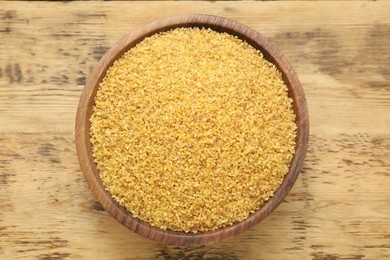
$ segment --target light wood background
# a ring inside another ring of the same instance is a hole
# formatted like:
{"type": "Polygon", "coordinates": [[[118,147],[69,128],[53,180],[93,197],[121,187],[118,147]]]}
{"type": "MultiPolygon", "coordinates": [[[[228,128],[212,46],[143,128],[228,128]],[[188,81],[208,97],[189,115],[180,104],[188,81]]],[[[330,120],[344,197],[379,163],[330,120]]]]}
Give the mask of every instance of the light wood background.
{"type": "Polygon", "coordinates": [[[385,259],[390,257],[390,17],[390,2],[250,2],[212,2],[0,2],[0,259],[63,259],[67,258],[102,259],[322,259],[385,259]],[[254,228],[235,238],[211,246],[179,247],[162,245],[144,238],[127,230],[106,213],[96,201],[86,185],[79,167],[74,144],[74,121],[79,97],[88,74],[107,49],[122,36],[137,27],[156,18],[181,13],[203,13],[219,15],[234,19],[253,28],[272,40],[293,65],[306,92],[311,122],[310,144],[303,170],[290,194],[273,214],[254,228]]]}

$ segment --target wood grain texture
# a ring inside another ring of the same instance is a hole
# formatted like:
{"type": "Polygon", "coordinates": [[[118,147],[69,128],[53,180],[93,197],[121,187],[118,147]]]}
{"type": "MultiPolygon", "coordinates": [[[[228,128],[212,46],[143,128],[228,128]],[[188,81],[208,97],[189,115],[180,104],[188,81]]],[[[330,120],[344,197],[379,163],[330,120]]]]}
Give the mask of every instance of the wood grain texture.
{"type": "Polygon", "coordinates": [[[90,188],[101,205],[119,222],[131,230],[143,236],[165,244],[180,245],[204,245],[219,242],[240,234],[266,218],[283,201],[295,182],[302,168],[308,144],[309,122],[306,99],[300,83],[291,66],[271,42],[263,36],[245,25],[223,17],[200,14],[189,14],[172,16],[154,21],[143,26],[130,33],[117,42],[100,60],[89,77],[80,97],[76,118],[76,146],[81,169],[90,188]],[[290,168],[279,188],[275,192],[272,198],[262,205],[261,208],[244,220],[231,226],[208,232],[191,233],[177,232],[153,227],[147,223],[137,218],[133,218],[131,213],[117,203],[106,190],[102,182],[92,155],[92,146],[90,140],[90,131],[91,125],[90,120],[95,102],[95,98],[99,85],[110,67],[127,51],[144,39],[154,34],[181,27],[189,27],[208,28],[221,32],[226,32],[248,42],[255,48],[261,51],[265,58],[276,66],[282,74],[290,96],[294,102],[293,109],[296,116],[297,135],[295,153],[291,161],[290,168]]]}
{"type": "Polygon", "coordinates": [[[390,165],[390,85],[389,56],[390,8],[387,2],[163,2],[139,2],[0,2],[0,259],[96,258],[125,259],[167,259],[171,258],[208,259],[385,259],[390,257],[390,211],[389,207],[390,165]],[[105,51],[121,37],[142,24],[161,17],[180,13],[209,13],[234,19],[253,28],[272,40],[293,66],[299,77],[306,94],[311,122],[310,142],[304,168],[291,192],[275,212],[260,224],[237,237],[215,245],[190,247],[164,246],[133,233],[115,221],[94,199],[85,182],[78,164],[74,141],[74,122],[78,100],[87,76],[105,51]]]}

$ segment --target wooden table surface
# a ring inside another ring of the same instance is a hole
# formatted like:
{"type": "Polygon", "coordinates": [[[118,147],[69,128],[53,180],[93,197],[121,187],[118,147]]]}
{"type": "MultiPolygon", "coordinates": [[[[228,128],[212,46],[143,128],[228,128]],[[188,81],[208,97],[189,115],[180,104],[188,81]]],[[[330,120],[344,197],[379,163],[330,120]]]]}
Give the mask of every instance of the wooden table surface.
{"type": "Polygon", "coordinates": [[[157,258],[216,259],[384,259],[390,257],[390,8],[390,2],[209,2],[0,2],[0,259],[32,258],[141,259],[157,258]],[[239,236],[211,246],[178,247],[159,244],[128,231],[104,211],[90,192],[80,170],[74,143],[74,122],[79,97],[89,73],[106,50],[125,34],[151,20],[181,13],[208,13],[232,18],[253,28],[272,40],[295,68],[307,96],[311,123],[310,142],[304,168],[293,189],[277,210],[263,222],[239,236]]]}

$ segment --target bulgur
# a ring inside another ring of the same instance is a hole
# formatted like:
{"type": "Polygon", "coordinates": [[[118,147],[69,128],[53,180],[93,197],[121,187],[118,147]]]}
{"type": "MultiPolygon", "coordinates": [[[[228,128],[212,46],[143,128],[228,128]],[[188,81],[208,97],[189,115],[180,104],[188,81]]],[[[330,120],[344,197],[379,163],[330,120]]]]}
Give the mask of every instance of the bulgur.
{"type": "Polygon", "coordinates": [[[180,28],[149,36],[129,50],[110,67],[99,86],[95,99],[90,130],[93,155],[104,186],[114,199],[134,216],[162,229],[191,232],[215,230],[245,219],[271,197],[283,180],[295,150],[296,126],[292,103],[280,73],[274,65],[264,59],[262,53],[243,41],[229,34],[202,28],[180,28]]]}

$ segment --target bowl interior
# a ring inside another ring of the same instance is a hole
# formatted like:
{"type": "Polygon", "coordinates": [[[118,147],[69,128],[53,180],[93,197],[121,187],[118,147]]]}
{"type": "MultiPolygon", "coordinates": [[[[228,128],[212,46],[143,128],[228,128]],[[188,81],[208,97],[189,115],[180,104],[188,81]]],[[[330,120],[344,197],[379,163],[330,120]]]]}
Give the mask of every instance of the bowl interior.
{"type": "Polygon", "coordinates": [[[123,38],[104,55],[90,76],[80,98],[76,120],[76,143],[81,169],[90,188],[101,205],[117,220],[131,230],[143,236],[163,243],[181,245],[214,243],[238,234],[258,223],[271,213],[283,200],[292,187],[299,173],[305,156],[308,140],[308,133],[309,127],[307,107],[305,97],[297,76],[288,62],[268,40],[255,31],[244,25],[222,17],[195,14],[170,17],[158,20],[144,26],[134,31],[123,38]],[[293,109],[296,115],[297,132],[295,153],[291,162],[289,172],[285,175],[284,180],[273,196],[258,210],[243,221],[230,226],[213,231],[196,233],[197,234],[163,230],[151,226],[147,223],[137,218],[133,218],[126,209],[119,205],[104,188],[93,160],[89,133],[90,125],[89,119],[91,116],[98,85],[104,77],[107,69],[128,50],[147,37],[157,33],[170,30],[179,27],[200,27],[209,28],[219,32],[226,32],[247,42],[255,48],[261,51],[266,59],[277,66],[289,91],[289,95],[293,100],[293,109]]]}

